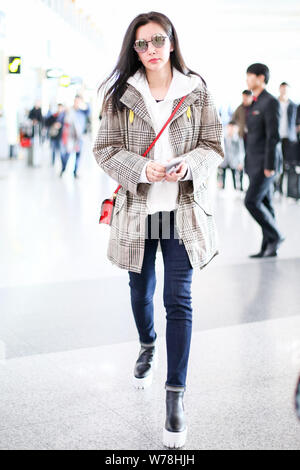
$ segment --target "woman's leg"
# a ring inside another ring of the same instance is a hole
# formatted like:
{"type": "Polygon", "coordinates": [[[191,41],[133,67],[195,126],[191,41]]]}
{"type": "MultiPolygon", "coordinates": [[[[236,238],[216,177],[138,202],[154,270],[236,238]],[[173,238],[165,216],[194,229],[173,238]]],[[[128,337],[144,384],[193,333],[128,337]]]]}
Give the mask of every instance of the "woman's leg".
{"type": "Polygon", "coordinates": [[[76,158],[74,170],[74,176],[77,176],[78,167],[79,165],[79,161],[81,156],[81,152],[79,151],[77,152],[76,153],[76,158]]]}
{"type": "Polygon", "coordinates": [[[242,170],[239,171],[240,179],[240,190],[243,191],[243,175],[244,171],[242,170]]]}
{"type": "Polygon", "coordinates": [[[225,189],[226,177],[226,168],[222,168],[223,172],[222,173],[222,189],[225,189]]]}
{"type": "Polygon", "coordinates": [[[155,342],[157,336],[154,327],[154,316],[153,297],[156,285],[155,262],[158,243],[158,239],[151,239],[149,238],[145,240],[145,248],[143,264],[141,273],[129,272],[130,283],[129,281],[131,300],[132,309],[139,336],[141,345],[149,345],[155,342]]]}
{"type": "Polygon", "coordinates": [[[62,166],[62,170],[61,173],[64,173],[66,169],[66,168],[70,155],[71,154],[67,152],[63,152],[61,155],[62,166]]]}
{"type": "Polygon", "coordinates": [[[236,180],[236,171],[235,169],[231,169],[233,181],[234,188],[235,190],[237,189],[236,180]]]}
{"type": "Polygon", "coordinates": [[[52,138],[50,142],[52,153],[52,166],[56,165],[55,164],[56,153],[56,149],[55,140],[53,139],[52,138]]]}
{"type": "Polygon", "coordinates": [[[168,371],[166,385],[167,390],[185,391],[190,346],[192,330],[192,318],[191,289],[193,269],[184,245],[178,238],[174,237],[174,227],[176,212],[172,211],[170,214],[170,239],[161,239],[161,244],[164,263],[164,305],[166,309],[167,326],[166,331],[167,355],[168,371]]]}

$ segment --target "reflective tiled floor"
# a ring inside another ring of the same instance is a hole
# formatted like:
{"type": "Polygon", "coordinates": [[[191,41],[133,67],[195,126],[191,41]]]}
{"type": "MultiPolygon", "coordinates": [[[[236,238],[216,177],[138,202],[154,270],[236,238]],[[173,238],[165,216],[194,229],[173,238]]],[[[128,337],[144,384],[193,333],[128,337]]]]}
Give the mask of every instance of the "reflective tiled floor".
{"type": "MultiPolygon", "coordinates": [[[[132,389],[131,376],[138,349],[138,345],[129,299],[128,273],[111,265],[105,257],[109,228],[98,225],[100,203],[117,185],[104,176],[87,150],[82,156],[80,179],[75,181],[72,176],[72,161],[63,179],[59,178],[59,162],[52,169],[46,148],[40,168],[27,168],[25,159],[0,164],[0,449],[160,449],[164,414],[166,360],[164,336],[165,330],[165,316],[162,300],[163,276],[161,254],[157,256],[157,288],[155,296],[156,327],[159,338],[159,367],[152,387],[144,392],[132,389]]],[[[233,192],[228,177],[228,188],[223,192],[212,188],[220,242],[220,255],[203,271],[195,272],[193,285],[194,329],[185,404],[189,427],[186,449],[300,449],[300,425],[293,409],[293,394],[297,376],[300,372],[300,205],[285,198],[275,200],[279,223],[286,238],[277,259],[249,260],[248,254],[257,251],[260,245],[260,231],[243,207],[243,195],[233,192]]]]}

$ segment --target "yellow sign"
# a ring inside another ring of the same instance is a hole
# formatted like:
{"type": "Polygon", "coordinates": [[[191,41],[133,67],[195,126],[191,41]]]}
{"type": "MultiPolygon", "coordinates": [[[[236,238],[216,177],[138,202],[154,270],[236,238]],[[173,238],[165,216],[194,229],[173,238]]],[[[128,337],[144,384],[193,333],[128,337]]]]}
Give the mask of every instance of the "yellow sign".
{"type": "Polygon", "coordinates": [[[21,57],[9,57],[9,63],[8,67],[9,73],[14,74],[20,74],[21,72],[21,57]]]}
{"type": "Polygon", "coordinates": [[[60,78],[59,82],[60,86],[65,87],[69,87],[71,83],[71,77],[66,75],[62,75],[60,78]]]}

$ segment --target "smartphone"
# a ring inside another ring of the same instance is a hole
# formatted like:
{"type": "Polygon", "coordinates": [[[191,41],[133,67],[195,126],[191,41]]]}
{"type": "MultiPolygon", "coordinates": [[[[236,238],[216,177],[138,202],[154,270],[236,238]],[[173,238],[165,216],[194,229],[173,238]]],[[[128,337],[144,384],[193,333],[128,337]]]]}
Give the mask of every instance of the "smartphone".
{"type": "Polygon", "coordinates": [[[183,157],[179,157],[172,159],[170,162],[162,164],[165,166],[167,174],[168,173],[172,173],[170,172],[175,171],[176,167],[178,167],[184,160],[184,158],[183,157]]]}

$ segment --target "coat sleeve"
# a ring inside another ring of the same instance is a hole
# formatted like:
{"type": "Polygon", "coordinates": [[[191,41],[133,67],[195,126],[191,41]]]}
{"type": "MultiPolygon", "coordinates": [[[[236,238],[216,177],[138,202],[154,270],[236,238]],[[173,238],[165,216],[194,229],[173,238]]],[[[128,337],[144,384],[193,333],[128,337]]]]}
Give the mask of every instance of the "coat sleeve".
{"type": "Polygon", "coordinates": [[[124,146],[124,135],[125,129],[121,119],[121,113],[117,113],[113,112],[112,105],[110,101],[106,110],[102,114],[102,118],[100,126],[93,149],[93,152],[97,163],[103,170],[107,174],[125,189],[136,195],[138,194],[138,187],[143,168],[149,160],[139,155],[126,150],[124,146]]]}
{"type": "Polygon", "coordinates": [[[265,147],[265,157],[264,168],[270,170],[276,170],[276,165],[277,153],[276,147],[280,139],[279,134],[280,105],[278,101],[274,98],[269,103],[264,115],[265,119],[266,144],[265,147]]]}
{"type": "Polygon", "coordinates": [[[193,185],[193,191],[195,191],[206,182],[211,172],[218,167],[223,160],[224,156],[223,129],[220,117],[215,106],[210,92],[205,87],[205,93],[201,115],[201,125],[199,135],[198,144],[195,149],[183,155],[191,170],[193,185]]]}

